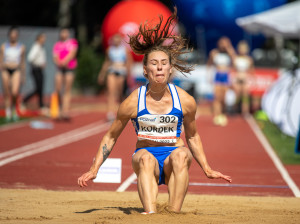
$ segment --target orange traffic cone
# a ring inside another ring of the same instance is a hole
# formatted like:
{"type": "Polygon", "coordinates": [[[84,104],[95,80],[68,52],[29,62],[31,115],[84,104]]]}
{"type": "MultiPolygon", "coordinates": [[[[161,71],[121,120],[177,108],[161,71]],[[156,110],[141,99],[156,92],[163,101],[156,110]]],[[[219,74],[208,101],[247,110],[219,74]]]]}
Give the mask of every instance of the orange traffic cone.
{"type": "Polygon", "coordinates": [[[59,98],[57,93],[55,92],[51,94],[50,107],[50,114],[51,118],[55,119],[58,118],[59,114],[59,98]]]}

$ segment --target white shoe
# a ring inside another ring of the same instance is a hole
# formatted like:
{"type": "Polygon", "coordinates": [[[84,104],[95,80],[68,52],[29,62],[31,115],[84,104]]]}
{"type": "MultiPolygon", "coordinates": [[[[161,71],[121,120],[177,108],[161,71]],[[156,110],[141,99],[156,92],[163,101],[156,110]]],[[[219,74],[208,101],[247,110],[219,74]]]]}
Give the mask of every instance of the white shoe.
{"type": "Polygon", "coordinates": [[[10,122],[12,118],[12,113],[10,108],[6,108],[5,111],[5,118],[6,122],[10,122]]]}
{"type": "Polygon", "coordinates": [[[225,126],[228,124],[228,120],[226,116],[222,114],[223,115],[220,115],[219,121],[219,125],[224,127],[225,126]]]}
{"type": "Polygon", "coordinates": [[[18,121],[20,119],[16,111],[14,110],[13,114],[12,115],[12,120],[14,121],[18,121]]]}

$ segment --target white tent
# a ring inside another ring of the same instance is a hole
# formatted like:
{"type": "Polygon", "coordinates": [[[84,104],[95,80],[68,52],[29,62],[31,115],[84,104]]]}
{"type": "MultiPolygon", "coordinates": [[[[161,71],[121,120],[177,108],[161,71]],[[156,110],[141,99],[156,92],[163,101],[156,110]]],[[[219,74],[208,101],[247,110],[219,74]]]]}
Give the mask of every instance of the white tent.
{"type": "MultiPolygon", "coordinates": [[[[299,132],[300,114],[300,69],[296,70],[293,75],[288,72],[284,73],[280,79],[264,94],[262,101],[262,107],[271,121],[279,126],[279,127],[285,134],[296,137],[298,130],[299,132]]],[[[261,33],[266,36],[288,38],[296,38],[300,40],[300,1],[296,1],[264,12],[236,19],[236,23],[245,30],[251,33],[261,33]]],[[[300,56],[300,46],[299,48],[299,58],[300,56]]]]}
{"type": "Polygon", "coordinates": [[[290,136],[296,137],[299,128],[300,120],[300,69],[297,69],[294,76],[288,72],[283,73],[282,75],[271,87],[264,95],[262,99],[262,108],[267,114],[271,122],[275,123],[280,128],[282,132],[290,136]]]}
{"type": "Polygon", "coordinates": [[[267,36],[277,36],[277,35],[288,38],[300,38],[300,1],[296,1],[291,3],[278,7],[256,14],[244,17],[238,18],[236,19],[236,23],[241,27],[247,31],[251,33],[261,33],[267,36]]]}

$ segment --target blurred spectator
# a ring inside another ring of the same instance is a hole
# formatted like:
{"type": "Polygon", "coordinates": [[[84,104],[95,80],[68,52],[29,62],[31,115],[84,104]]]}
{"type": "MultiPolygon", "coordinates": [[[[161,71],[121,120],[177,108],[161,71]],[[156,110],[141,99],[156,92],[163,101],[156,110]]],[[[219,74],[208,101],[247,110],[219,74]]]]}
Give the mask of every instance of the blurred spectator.
{"type": "Polygon", "coordinates": [[[59,37],[59,41],[54,45],[53,50],[53,60],[56,66],[57,66],[57,70],[55,78],[55,90],[59,97],[61,104],[60,118],[64,120],[69,120],[70,118],[69,114],[71,97],[71,90],[74,79],[74,70],[77,66],[77,61],[76,56],[78,48],[78,43],[76,39],[70,38],[70,33],[67,28],[63,28],[60,32],[59,37]],[[63,88],[64,92],[61,96],[60,94],[63,88]],[[64,84],[64,88],[63,87],[64,84]]]}
{"type": "Polygon", "coordinates": [[[108,97],[108,105],[107,120],[111,121],[115,119],[115,113],[117,106],[117,102],[121,97],[123,92],[124,84],[126,78],[130,73],[131,66],[132,62],[132,57],[130,51],[126,47],[122,45],[122,37],[120,34],[116,34],[112,37],[110,45],[107,50],[105,60],[99,74],[98,79],[99,84],[103,84],[106,78],[107,81],[108,97]]]}
{"type": "Polygon", "coordinates": [[[254,65],[252,57],[249,56],[249,47],[246,41],[241,41],[238,43],[237,50],[238,52],[234,59],[233,63],[235,71],[235,75],[233,81],[233,86],[237,96],[237,102],[241,101],[242,110],[242,114],[244,115],[248,115],[250,110],[249,109],[249,100],[250,102],[249,93],[249,81],[250,75],[253,76],[254,74],[254,65]]]}
{"type": "Polygon", "coordinates": [[[19,30],[15,27],[11,27],[8,32],[8,42],[1,44],[0,55],[0,66],[4,95],[5,113],[6,117],[6,121],[10,121],[11,119],[14,121],[18,120],[19,118],[17,111],[16,106],[21,84],[25,82],[25,47],[22,43],[18,42],[19,30]]]}
{"type": "Polygon", "coordinates": [[[232,62],[235,52],[233,48],[230,40],[226,37],[221,37],[218,41],[217,48],[211,50],[207,64],[208,68],[214,65],[216,69],[216,72],[214,80],[214,96],[213,109],[214,117],[213,121],[215,125],[219,125],[224,126],[227,124],[227,117],[223,114],[224,106],[224,101],[225,95],[230,83],[230,73],[232,62]]]}
{"type": "Polygon", "coordinates": [[[34,43],[29,52],[28,56],[28,60],[30,64],[31,68],[31,73],[34,80],[35,85],[35,89],[25,97],[23,103],[27,103],[34,95],[37,95],[39,99],[39,107],[42,108],[44,107],[43,98],[43,89],[44,75],[44,71],[46,64],[46,52],[44,48],[44,46],[46,39],[46,35],[43,33],[41,33],[37,35],[35,43],[34,43]]]}

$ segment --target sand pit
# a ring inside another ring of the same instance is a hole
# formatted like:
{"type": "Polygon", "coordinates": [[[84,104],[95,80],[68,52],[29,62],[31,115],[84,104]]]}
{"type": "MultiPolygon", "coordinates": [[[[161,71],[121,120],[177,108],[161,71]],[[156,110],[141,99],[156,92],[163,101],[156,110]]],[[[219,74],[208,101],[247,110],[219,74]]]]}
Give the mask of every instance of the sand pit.
{"type": "Polygon", "coordinates": [[[189,194],[186,198],[181,214],[170,213],[166,209],[167,194],[159,194],[158,201],[158,208],[159,214],[149,215],[141,215],[142,209],[137,192],[127,192],[123,193],[109,192],[83,192],[35,190],[9,189],[0,189],[0,223],[4,224],[6,223],[19,224],[28,223],[32,224],[37,223],[73,224],[82,223],[100,224],[121,223],[190,223],[296,223],[300,223],[300,198],[268,197],[249,197],[194,195],[189,194]]]}

